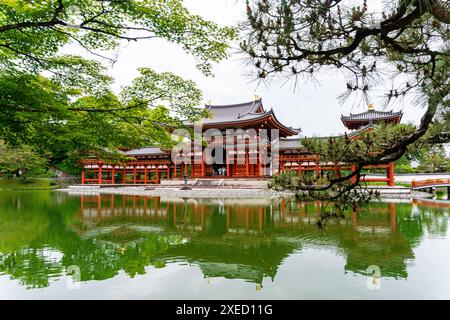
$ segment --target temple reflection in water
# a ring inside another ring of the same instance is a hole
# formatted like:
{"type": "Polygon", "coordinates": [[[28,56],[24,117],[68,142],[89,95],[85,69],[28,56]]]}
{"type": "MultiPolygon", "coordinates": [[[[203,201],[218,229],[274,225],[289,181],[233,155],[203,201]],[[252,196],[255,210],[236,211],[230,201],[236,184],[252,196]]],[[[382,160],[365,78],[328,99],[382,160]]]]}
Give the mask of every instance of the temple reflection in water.
{"type": "MultiPolygon", "coordinates": [[[[301,203],[286,199],[183,199],[112,195],[70,195],[66,193],[48,192],[18,193],[5,193],[0,199],[0,276],[18,280],[24,288],[44,288],[65,275],[70,265],[79,267],[81,282],[111,279],[122,274],[129,278],[153,273],[155,268],[166,268],[172,272],[176,270],[189,270],[206,278],[235,279],[255,283],[257,288],[272,282],[282,281],[287,267],[295,274],[295,270],[322,263],[325,270],[342,275],[367,275],[366,269],[372,265],[379,266],[383,278],[407,279],[410,268],[415,262],[414,252],[429,239],[446,238],[448,234],[448,214],[449,202],[427,200],[399,203],[374,203],[355,212],[346,213],[345,219],[327,219],[325,228],[319,228],[317,222],[333,209],[332,205],[325,205],[319,202],[301,203]]],[[[317,275],[323,271],[315,269],[307,271],[317,275]]]]}
{"type": "MultiPolygon", "coordinates": [[[[116,247],[118,254],[133,260],[132,255],[143,255],[149,245],[152,251],[147,263],[161,268],[167,263],[179,261],[198,265],[206,277],[238,278],[261,284],[264,277],[274,278],[280,265],[292,253],[305,247],[318,246],[325,249],[333,250],[346,257],[345,271],[364,274],[369,265],[379,265],[383,277],[407,277],[407,262],[415,257],[412,250],[415,242],[414,226],[410,226],[403,216],[411,213],[411,204],[379,203],[349,214],[347,219],[329,220],[325,229],[318,228],[317,222],[323,212],[332,209],[318,202],[300,203],[284,199],[181,199],[135,196],[81,195],[81,209],[72,227],[82,239],[95,239],[110,247],[116,247]]],[[[420,201],[413,204],[413,210],[420,210],[420,201]]]]}

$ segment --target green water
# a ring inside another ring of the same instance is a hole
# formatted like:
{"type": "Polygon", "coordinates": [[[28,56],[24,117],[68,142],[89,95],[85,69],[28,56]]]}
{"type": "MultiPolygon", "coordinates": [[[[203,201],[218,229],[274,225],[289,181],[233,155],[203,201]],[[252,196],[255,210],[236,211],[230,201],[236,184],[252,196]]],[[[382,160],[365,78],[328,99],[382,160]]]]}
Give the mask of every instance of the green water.
{"type": "Polygon", "coordinates": [[[432,202],[376,203],[346,215],[345,219],[328,219],[324,228],[318,228],[317,221],[331,207],[318,203],[295,203],[289,200],[173,199],[102,195],[71,195],[62,192],[30,191],[12,192],[0,191],[0,299],[95,299],[309,299],[318,298],[369,299],[450,298],[450,237],[448,228],[449,206],[446,202],[432,202]]]}

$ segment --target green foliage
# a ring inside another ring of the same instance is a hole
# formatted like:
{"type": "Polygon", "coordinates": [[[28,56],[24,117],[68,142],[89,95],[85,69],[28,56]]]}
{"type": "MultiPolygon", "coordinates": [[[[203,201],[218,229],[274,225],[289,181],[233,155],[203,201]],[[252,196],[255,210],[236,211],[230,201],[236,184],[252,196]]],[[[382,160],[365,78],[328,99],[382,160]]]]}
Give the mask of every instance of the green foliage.
{"type": "Polygon", "coordinates": [[[448,172],[450,169],[450,158],[446,155],[445,150],[443,145],[427,145],[426,147],[421,149],[418,157],[419,165],[418,169],[425,172],[448,172]]]}
{"type": "MultiPolygon", "coordinates": [[[[200,104],[202,95],[193,82],[184,80],[168,72],[160,74],[147,68],[140,70],[142,74],[129,86],[125,88],[119,98],[107,88],[93,95],[82,95],[83,89],[73,86],[69,88],[43,76],[23,73],[15,74],[7,73],[0,76],[0,104],[4,106],[0,115],[0,137],[12,145],[32,144],[40,155],[49,155],[51,164],[56,164],[68,158],[78,159],[92,153],[108,158],[119,158],[123,156],[116,149],[122,147],[132,148],[150,145],[170,147],[172,143],[170,131],[171,127],[179,127],[183,125],[180,118],[195,119],[204,114],[202,110],[194,107],[200,104]]],[[[75,165],[74,161],[68,161],[75,165]]]]}
{"type": "MultiPolygon", "coordinates": [[[[305,0],[286,1],[270,0],[247,0],[247,20],[242,27],[243,31],[241,49],[246,52],[254,65],[259,79],[277,75],[284,76],[315,78],[315,74],[327,67],[336,72],[341,72],[347,79],[346,87],[347,91],[341,96],[342,100],[355,93],[361,93],[364,101],[368,102],[369,91],[379,89],[385,91],[386,102],[411,94],[424,93],[422,87],[431,85],[436,91],[448,86],[448,48],[450,15],[448,1],[433,0],[401,1],[386,1],[383,6],[373,6],[368,0],[358,0],[347,3],[339,1],[305,0]],[[386,81],[391,81],[393,86],[382,88],[386,81]],[[399,74],[405,75],[399,80],[391,80],[399,74]]],[[[441,101],[445,99],[445,94],[440,97],[441,101]]]]}
{"type": "Polygon", "coordinates": [[[7,68],[42,69],[49,70],[60,65],[62,56],[58,55],[61,47],[70,43],[83,47],[90,53],[100,55],[94,51],[100,49],[104,51],[116,48],[121,40],[135,40],[156,38],[163,38],[180,46],[197,59],[199,69],[206,74],[211,74],[211,62],[217,62],[227,57],[228,41],[235,38],[235,29],[228,27],[220,27],[213,22],[205,20],[199,16],[190,14],[180,0],[161,1],[157,0],[102,1],[86,0],[60,0],[56,1],[40,0],[36,1],[18,0],[16,1],[0,1],[0,64],[7,68]],[[21,64],[16,62],[22,60],[21,64]]]}
{"type": "Polygon", "coordinates": [[[9,176],[16,175],[24,178],[25,179],[30,171],[35,168],[42,168],[46,166],[47,160],[33,151],[33,149],[29,146],[25,145],[19,146],[21,147],[12,148],[5,144],[3,140],[0,140],[0,172],[2,172],[9,176]]]}
{"type": "Polygon", "coordinates": [[[403,174],[414,173],[418,171],[409,164],[402,164],[398,165],[395,165],[395,173],[398,174],[403,174]]]}
{"type": "Polygon", "coordinates": [[[212,64],[228,57],[228,41],[235,38],[235,29],[221,26],[189,13],[180,0],[161,1],[157,0],[131,1],[58,0],[50,1],[46,0],[30,1],[0,1],[0,139],[13,146],[29,145],[41,155],[49,158],[51,166],[64,162],[66,167],[76,165],[76,160],[90,153],[104,158],[119,159],[123,156],[117,149],[122,147],[131,148],[147,145],[168,146],[172,145],[170,128],[183,126],[180,119],[196,119],[204,113],[194,107],[200,104],[203,95],[194,83],[167,72],[159,73],[147,68],[140,68],[141,75],[137,78],[117,96],[111,90],[112,79],[108,76],[106,67],[99,62],[72,55],[62,53],[62,48],[72,45],[85,49],[90,56],[113,62],[105,53],[117,48],[121,41],[162,38],[179,45],[188,53],[196,57],[198,68],[206,75],[211,75],[212,64]]]}
{"type": "Polygon", "coordinates": [[[190,120],[196,120],[207,115],[205,110],[197,108],[202,98],[202,94],[193,81],[183,79],[169,72],[158,73],[149,68],[139,68],[140,76],[133,80],[132,85],[124,88],[121,94],[121,98],[129,104],[145,102],[151,106],[162,106],[160,105],[170,106],[171,111],[190,120]]]}
{"type": "Polygon", "coordinates": [[[286,190],[297,190],[297,189],[300,184],[300,179],[296,173],[291,171],[285,171],[277,175],[272,176],[268,182],[268,187],[275,190],[279,191],[286,190]]]}
{"type": "Polygon", "coordinates": [[[320,138],[304,138],[301,142],[304,147],[314,154],[317,154],[321,156],[322,161],[355,163],[376,161],[378,155],[385,149],[393,145],[402,137],[410,135],[416,129],[411,125],[407,125],[403,124],[399,125],[380,124],[369,130],[360,132],[357,138],[351,138],[347,136],[331,137],[326,139],[320,138]]]}
{"type": "Polygon", "coordinates": [[[426,108],[418,127],[400,125],[398,129],[388,127],[375,130],[375,135],[363,134],[360,139],[354,141],[344,138],[331,138],[326,141],[315,139],[304,140],[303,144],[310,150],[321,155],[323,160],[348,162],[357,164],[358,168],[368,164],[382,164],[397,160],[406,152],[414,152],[416,142],[423,138],[432,143],[446,143],[450,142],[449,107],[449,34],[450,13],[448,1],[435,0],[399,1],[385,1],[384,6],[373,6],[369,1],[361,0],[348,2],[313,0],[279,1],[275,0],[247,0],[247,20],[242,27],[243,34],[240,46],[254,66],[257,77],[261,79],[270,79],[276,77],[292,77],[297,85],[299,78],[317,80],[317,74],[325,70],[333,74],[339,72],[345,77],[344,92],[339,98],[341,103],[354,94],[361,94],[360,102],[369,103],[371,92],[384,92],[386,106],[393,101],[409,96],[418,105],[426,108]]]}

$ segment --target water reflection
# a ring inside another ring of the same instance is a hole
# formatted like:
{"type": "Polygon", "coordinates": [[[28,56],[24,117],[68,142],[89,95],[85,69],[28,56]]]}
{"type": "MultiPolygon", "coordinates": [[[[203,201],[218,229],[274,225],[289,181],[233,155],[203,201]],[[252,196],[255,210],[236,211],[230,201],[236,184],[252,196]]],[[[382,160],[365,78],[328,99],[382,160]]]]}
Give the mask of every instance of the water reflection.
{"type": "Polygon", "coordinates": [[[304,249],[331,250],[346,259],[345,272],[366,275],[367,266],[378,265],[383,278],[408,278],[408,265],[414,261],[414,248],[419,245],[426,235],[445,238],[448,227],[448,202],[414,201],[410,203],[375,203],[347,215],[345,219],[329,220],[325,229],[318,228],[317,223],[321,216],[332,208],[319,202],[298,203],[284,199],[168,199],[153,197],[98,195],[69,196],[63,193],[4,193],[0,198],[0,273],[19,280],[27,288],[47,287],[53,279],[61,278],[67,267],[74,265],[80,268],[81,281],[110,279],[123,271],[130,277],[148,272],[148,267],[162,268],[172,263],[183,263],[198,266],[205,277],[222,277],[228,279],[239,279],[261,285],[264,278],[276,279],[279,268],[289,256],[304,249]]]}

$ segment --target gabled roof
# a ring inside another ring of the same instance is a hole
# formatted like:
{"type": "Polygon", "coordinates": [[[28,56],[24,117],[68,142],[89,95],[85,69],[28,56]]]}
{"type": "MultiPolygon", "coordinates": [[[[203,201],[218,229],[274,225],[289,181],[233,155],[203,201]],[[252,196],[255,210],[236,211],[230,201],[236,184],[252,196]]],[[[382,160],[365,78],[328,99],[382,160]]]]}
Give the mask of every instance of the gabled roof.
{"type": "Polygon", "coordinates": [[[280,138],[279,141],[279,149],[283,150],[286,149],[300,149],[301,147],[300,138],[298,137],[294,137],[296,138],[280,138]]]}
{"type": "Polygon", "coordinates": [[[223,105],[206,105],[205,108],[211,112],[213,118],[207,119],[203,119],[202,122],[203,124],[214,123],[229,122],[233,122],[251,119],[259,117],[267,113],[264,109],[262,104],[262,100],[260,97],[259,99],[249,102],[237,104],[223,105]]]}
{"type": "Polygon", "coordinates": [[[347,133],[347,137],[351,139],[357,137],[362,133],[372,129],[375,129],[376,126],[372,123],[368,123],[370,124],[365,125],[354,131],[347,133]]]}
{"type": "Polygon", "coordinates": [[[377,111],[372,109],[365,112],[356,114],[351,114],[347,116],[341,115],[341,119],[343,123],[347,128],[352,129],[357,129],[360,127],[370,123],[383,122],[392,122],[396,124],[399,123],[402,117],[403,111],[393,112],[393,110],[387,111],[377,111]]]}
{"type": "Polygon", "coordinates": [[[125,155],[128,156],[132,157],[137,156],[158,155],[165,155],[169,152],[164,151],[157,147],[142,147],[144,148],[133,149],[125,152],[125,155]]]}
{"type": "Polygon", "coordinates": [[[285,136],[295,135],[299,133],[301,130],[285,126],[275,116],[273,109],[266,111],[263,106],[261,97],[253,101],[244,103],[227,105],[206,105],[205,108],[210,111],[212,118],[205,118],[201,120],[201,125],[208,127],[214,127],[241,128],[245,127],[258,126],[263,123],[271,124],[274,128],[279,129],[281,134],[285,136]]]}
{"type": "Polygon", "coordinates": [[[394,117],[400,117],[403,115],[402,111],[397,112],[393,112],[393,110],[387,111],[382,111],[370,110],[362,113],[354,114],[350,113],[350,115],[348,116],[341,115],[341,119],[346,120],[379,120],[388,119],[394,117]]]}

